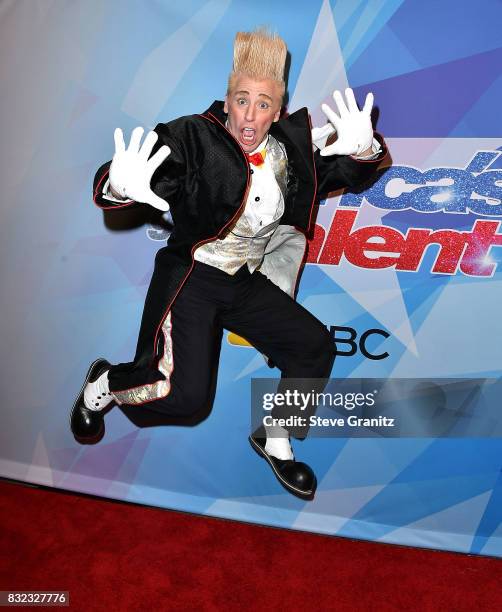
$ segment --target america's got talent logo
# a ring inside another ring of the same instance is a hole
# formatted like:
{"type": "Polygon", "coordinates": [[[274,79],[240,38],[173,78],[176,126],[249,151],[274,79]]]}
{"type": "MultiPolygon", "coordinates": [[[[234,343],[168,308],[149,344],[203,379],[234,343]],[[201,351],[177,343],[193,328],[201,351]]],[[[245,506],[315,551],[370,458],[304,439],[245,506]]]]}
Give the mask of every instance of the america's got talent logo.
{"type": "Polygon", "coordinates": [[[310,243],[307,263],[339,265],[343,259],[358,267],[373,269],[393,268],[397,271],[417,272],[421,267],[427,247],[434,244],[439,245],[439,250],[429,270],[434,273],[452,275],[459,272],[469,276],[489,277],[494,274],[497,264],[490,259],[490,249],[502,245],[502,233],[499,233],[500,221],[487,219],[487,217],[502,217],[502,169],[488,169],[502,153],[501,151],[477,151],[465,168],[437,167],[423,171],[415,167],[396,165],[379,171],[379,177],[372,187],[359,194],[344,192],[328,229],[317,223],[310,243]],[[409,226],[405,233],[388,225],[355,226],[359,210],[363,202],[388,211],[414,211],[426,214],[442,212],[455,215],[476,215],[469,229],[462,231],[450,228],[438,229],[409,226]]]}

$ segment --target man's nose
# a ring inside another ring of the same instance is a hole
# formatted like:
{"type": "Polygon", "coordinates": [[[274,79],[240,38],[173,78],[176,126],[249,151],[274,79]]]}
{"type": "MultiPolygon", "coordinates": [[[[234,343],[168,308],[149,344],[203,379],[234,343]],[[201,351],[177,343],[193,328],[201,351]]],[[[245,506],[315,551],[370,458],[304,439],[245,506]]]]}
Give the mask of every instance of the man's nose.
{"type": "Polygon", "coordinates": [[[256,108],[252,105],[248,105],[246,108],[246,110],[245,119],[248,121],[254,121],[255,117],[256,108]]]}

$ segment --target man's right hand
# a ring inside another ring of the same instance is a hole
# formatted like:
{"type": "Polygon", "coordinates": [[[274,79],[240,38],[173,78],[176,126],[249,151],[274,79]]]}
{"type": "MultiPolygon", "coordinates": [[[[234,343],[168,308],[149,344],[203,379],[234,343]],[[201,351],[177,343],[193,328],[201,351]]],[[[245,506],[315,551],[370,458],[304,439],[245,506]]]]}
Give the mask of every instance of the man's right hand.
{"type": "Polygon", "coordinates": [[[118,128],[114,131],[115,151],[109,171],[109,180],[112,191],[124,198],[129,198],[135,201],[149,204],[158,209],[165,212],[169,211],[169,204],[153,192],[150,187],[151,178],[154,172],[167,157],[171,151],[167,145],[163,145],[149,160],[148,158],[158,138],[158,134],[151,130],[147,135],[141,147],[140,144],[144,129],[137,126],[132,132],[129,146],[126,150],[122,129],[118,128]]]}

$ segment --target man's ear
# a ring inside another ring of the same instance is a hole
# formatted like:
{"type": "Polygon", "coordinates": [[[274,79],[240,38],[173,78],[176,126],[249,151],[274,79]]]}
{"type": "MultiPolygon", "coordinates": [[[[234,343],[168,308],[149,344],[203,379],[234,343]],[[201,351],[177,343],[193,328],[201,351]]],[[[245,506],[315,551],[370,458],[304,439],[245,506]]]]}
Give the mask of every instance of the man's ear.
{"type": "Polygon", "coordinates": [[[281,112],[281,108],[279,108],[279,109],[275,114],[273,120],[273,122],[277,122],[279,120],[281,112]]]}
{"type": "Polygon", "coordinates": [[[225,95],[224,102],[224,108],[223,106],[224,113],[227,113],[228,115],[228,97],[229,96],[225,95]]]}

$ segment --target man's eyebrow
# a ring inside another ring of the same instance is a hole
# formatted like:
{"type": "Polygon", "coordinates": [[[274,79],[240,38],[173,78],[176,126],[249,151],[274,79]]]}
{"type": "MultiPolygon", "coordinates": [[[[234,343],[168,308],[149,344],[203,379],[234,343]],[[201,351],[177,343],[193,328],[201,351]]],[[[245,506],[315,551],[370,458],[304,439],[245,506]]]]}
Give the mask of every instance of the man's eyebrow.
{"type": "MultiPolygon", "coordinates": [[[[249,95],[249,91],[245,90],[240,90],[236,92],[235,93],[234,95],[246,94],[249,95]]],[[[257,95],[268,98],[272,103],[273,101],[272,97],[264,93],[260,93],[257,95]]]]}

